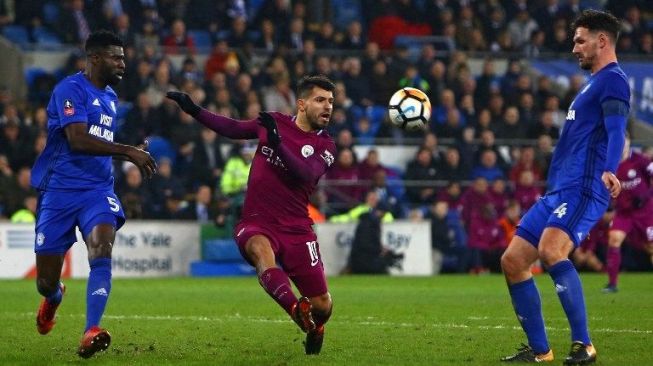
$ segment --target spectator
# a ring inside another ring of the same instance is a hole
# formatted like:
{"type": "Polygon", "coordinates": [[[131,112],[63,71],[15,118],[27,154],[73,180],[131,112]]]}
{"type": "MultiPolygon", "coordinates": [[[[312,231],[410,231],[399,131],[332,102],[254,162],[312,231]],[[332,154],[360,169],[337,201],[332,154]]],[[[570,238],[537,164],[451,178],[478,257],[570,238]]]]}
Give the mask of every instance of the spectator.
{"type": "Polygon", "coordinates": [[[22,206],[11,215],[10,220],[13,223],[34,223],[36,220],[37,198],[37,194],[29,194],[24,198],[22,206]]]}
{"type": "Polygon", "coordinates": [[[497,163],[497,155],[493,150],[487,149],[482,152],[480,158],[480,163],[472,169],[471,178],[474,179],[481,177],[489,181],[493,181],[497,179],[503,179],[504,175],[497,163]]]}
{"type": "Polygon", "coordinates": [[[37,192],[32,188],[30,183],[31,173],[31,167],[20,167],[15,175],[11,187],[8,192],[11,193],[5,198],[7,199],[6,206],[6,212],[9,217],[15,212],[23,207],[25,199],[29,196],[37,196],[37,192]]]}
{"type": "Polygon", "coordinates": [[[195,43],[192,37],[186,33],[186,23],[181,19],[175,19],[171,26],[170,35],[164,38],[163,43],[165,53],[170,54],[188,53],[192,54],[196,53],[195,43]]]}
{"type": "Polygon", "coordinates": [[[141,173],[137,166],[131,163],[125,163],[126,171],[122,179],[118,182],[117,186],[116,193],[120,199],[126,218],[131,219],[143,219],[150,218],[152,213],[150,212],[151,200],[150,192],[143,182],[141,173]]]}
{"type": "Polygon", "coordinates": [[[432,250],[433,274],[437,274],[441,272],[464,272],[466,265],[465,261],[466,257],[466,235],[458,211],[454,209],[450,209],[446,201],[436,200],[430,207],[427,216],[431,223],[431,236],[432,250]]]}
{"type": "Polygon", "coordinates": [[[432,181],[436,180],[437,175],[439,168],[434,161],[430,150],[421,146],[416,153],[415,158],[409,162],[404,177],[407,184],[407,196],[410,203],[415,206],[425,206],[431,203],[435,197],[436,192],[432,181]]]}
{"type": "Polygon", "coordinates": [[[335,212],[343,212],[349,209],[361,201],[362,194],[359,177],[359,171],[358,166],[355,160],[353,151],[348,148],[339,148],[335,164],[326,174],[325,180],[326,190],[329,200],[335,212]]]}
{"type": "Polygon", "coordinates": [[[468,249],[470,256],[470,273],[479,274],[484,274],[491,270],[495,271],[499,271],[499,259],[504,249],[504,239],[499,224],[499,218],[488,189],[487,181],[483,178],[477,178],[471,187],[466,191],[463,206],[463,219],[467,226],[468,237],[468,249]]]}
{"type": "Polygon", "coordinates": [[[211,187],[216,187],[221,177],[225,164],[217,134],[212,130],[205,127],[201,129],[200,138],[195,140],[192,155],[190,162],[190,174],[187,186],[195,185],[199,184],[211,187]]]}
{"type": "Polygon", "coordinates": [[[533,171],[531,170],[522,170],[519,174],[519,178],[516,184],[514,195],[515,199],[525,211],[535,204],[536,201],[542,196],[543,192],[542,187],[537,186],[533,171]]]}
{"type": "Polygon", "coordinates": [[[361,215],[355,231],[348,263],[351,273],[358,274],[388,274],[388,268],[397,265],[403,259],[403,255],[396,253],[389,249],[383,246],[381,230],[382,220],[386,213],[386,209],[382,204],[372,210],[361,215]]]}
{"type": "Polygon", "coordinates": [[[176,206],[183,200],[184,194],[183,186],[180,180],[174,175],[172,175],[172,161],[167,157],[161,157],[158,162],[157,174],[153,176],[148,185],[150,193],[152,206],[152,217],[160,219],[170,218],[170,213],[169,206],[176,206]],[[168,203],[169,198],[172,201],[180,201],[168,203]]]}
{"type": "Polygon", "coordinates": [[[499,225],[502,231],[502,235],[504,239],[503,247],[507,247],[516,232],[517,226],[521,218],[521,213],[522,211],[518,201],[514,200],[509,200],[504,213],[501,217],[499,221],[499,225]]]}

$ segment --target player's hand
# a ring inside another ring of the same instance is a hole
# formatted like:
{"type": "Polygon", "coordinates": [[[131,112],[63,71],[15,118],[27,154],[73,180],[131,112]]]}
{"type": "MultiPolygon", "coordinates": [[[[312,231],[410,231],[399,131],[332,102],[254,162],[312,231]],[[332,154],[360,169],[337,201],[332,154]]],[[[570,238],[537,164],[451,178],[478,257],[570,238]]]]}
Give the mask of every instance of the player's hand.
{"type": "Polygon", "coordinates": [[[616,198],[620,194],[621,190],[621,185],[619,180],[612,172],[607,171],[603,173],[601,178],[605,186],[609,191],[612,198],[616,198]]]}
{"type": "Polygon", "coordinates": [[[176,102],[182,110],[193,117],[197,116],[201,110],[201,107],[200,107],[194,103],[188,94],[182,92],[170,91],[166,93],[166,97],[176,102]]]}
{"type": "Polygon", "coordinates": [[[260,112],[258,120],[259,120],[259,124],[263,126],[267,131],[268,144],[274,148],[278,146],[281,142],[281,137],[279,134],[276,122],[274,118],[270,114],[266,112],[260,112]]]}
{"type": "Polygon", "coordinates": [[[144,143],[134,147],[130,151],[129,156],[129,160],[137,166],[140,170],[142,175],[148,179],[152,177],[156,172],[157,168],[157,164],[148,151],[146,151],[148,144],[147,139],[144,143]]]}

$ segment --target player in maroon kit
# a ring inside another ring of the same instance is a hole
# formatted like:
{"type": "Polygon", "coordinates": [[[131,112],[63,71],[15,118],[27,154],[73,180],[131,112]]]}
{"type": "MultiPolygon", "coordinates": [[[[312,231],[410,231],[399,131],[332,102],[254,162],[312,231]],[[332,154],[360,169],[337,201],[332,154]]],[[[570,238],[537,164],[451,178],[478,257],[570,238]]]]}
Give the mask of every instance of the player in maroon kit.
{"type": "Polygon", "coordinates": [[[290,116],[275,112],[262,112],[257,120],[240,121],[213,114],[195,104],[186,93],[168,92],[167,97],[177,102],[181,109],[209,128],[224,136],[235,139],[260,139],[251,167],[241,220],[234,229],[234,236],[244,258],[256,268],[260,284],[271,297],[283,308],[307,335],[305,343],[305,354],[318,354],[323,346],[324,326],[331,314],[332,300],[328,291],[318,243],[307,208],[309,200],[320,178],[334,162],[335,144],[325,129],[329,122],[333,108],[335,84],[324,76],[311,76],[300,79],[297,89],[296,116],[290,116]],[[298,299],[293,292],[289,279],[293,281],[302,297],[298,299]]]}
{"type": "Polygon", "coordinates": [[[622,194],[616,198],[615,205],[616,212],[609,233],[606,269],[610,280],[602,292],[612,293],[617,291],[617,282],[621,261],[621,246],[627,236],[630,244],[642,249],[650,251],[653,247],[653,199],[650,199],[652,191],[653,162],[643,155],[630,150],[630,140],[627,135],[621,161],[616,174],[622,185],[622,194]]]}

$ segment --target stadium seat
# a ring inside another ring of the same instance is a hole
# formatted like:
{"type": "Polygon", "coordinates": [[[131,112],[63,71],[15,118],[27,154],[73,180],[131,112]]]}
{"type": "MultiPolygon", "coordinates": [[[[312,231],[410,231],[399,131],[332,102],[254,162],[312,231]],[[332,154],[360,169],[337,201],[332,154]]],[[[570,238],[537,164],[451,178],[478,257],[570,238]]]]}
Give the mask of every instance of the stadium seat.
{"type": "Polygon", "coordinates": [[[25,78],[27,85],[31,88],[34,84],[35,80],[40,76],[47,75],[48,73],[44,69],[36,67],[30,67],[25,70],[25,78]]]}
{"type": "Polygon", "coordinates": [[[266,0],[250,0],[246,2],[247,11],[247,15],[249,19],[254,19],[256,16],[260,8],[266,0]]]}
{"type": "Polygon", "coordinates": [[[43,6],[42,11],[43,15],[43,19],[46,24],[53,25],[59,23],[59,15],[60,11],[59,6],[56,1],[47,1],[43,6]]]}
{"type": "Polygon", "coordinates": [[[349,24],[353,21],[362,21],[361,2],[358,0],[331,0],[331,6],[333,14],[333,22],[336,28],[342,30],[346,29],[349,24]]]}
{"type": "Polygon", "coordinates": [[[146,138],[149,144],[148,150],[153,158],[157,161],[162,157],[166,157],[170,159],[173,165],[176,159],[176,151],[172,143],[163,137],[159,136],[150,136],[146,138]]]}
{"type": "Polygon", "coordinates": [[[187,32],[189,36],[193,39],[196,47],[200,49],[210,49],[212,46],[212,42],[210,33],[208,31],[196,29],[192,29],[187,32]]]}
{"type": "Polygon", "coordinates": [[[44,27],[39,27],[34,29],[33,34],[37,44],[40,46],[49,47],[58,47],[62,45],[62,43],[58,36],[55,33],[44,27]]]}
{"type": "Polygon", "coordinates": [[[28,31],[25,26],[17,25],[6,25],[2,30],[3,36],[13,43],[14,43],[22,47],[26,46],[30,44],[30,39],[28,31]]]}

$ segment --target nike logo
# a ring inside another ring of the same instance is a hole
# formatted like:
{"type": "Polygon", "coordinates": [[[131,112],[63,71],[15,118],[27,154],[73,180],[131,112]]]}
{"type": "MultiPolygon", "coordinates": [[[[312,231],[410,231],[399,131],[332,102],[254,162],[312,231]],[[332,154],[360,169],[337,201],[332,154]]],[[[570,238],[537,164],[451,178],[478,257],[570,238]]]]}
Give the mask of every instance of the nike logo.
{"type": "Polygon", "coordinates": [[[416,107],[411,105],[411,106],[408,107],[402,110],[402,113],[405,114],[410,113],[414,113],[416,108],[414,108],[416,107]]]}

